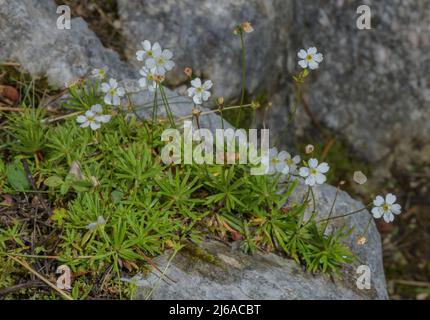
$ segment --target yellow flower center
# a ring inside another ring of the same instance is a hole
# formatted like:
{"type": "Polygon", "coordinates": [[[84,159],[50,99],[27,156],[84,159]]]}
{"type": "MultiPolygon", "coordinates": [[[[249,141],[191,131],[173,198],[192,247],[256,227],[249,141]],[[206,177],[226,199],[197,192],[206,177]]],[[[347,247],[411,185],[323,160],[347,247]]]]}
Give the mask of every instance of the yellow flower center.
{"type": "Polygon", "coordinates": [[[306,56],[306,60],[308,61],[312,61],[313,60],[313,56],[309,54],[306,56]]]}
{"type": "Polygon", "coordinates": [[[147,55],[148,57],[152,57],[153,55],[153,54],[152,50],[148,50],[150,51],[147,51],[147,55]]]}
{"type": "Polygon", "coordinates": [[[316,174],[319,172],[317,170],[313,168],[313,169],[310,170],[311,174],[315,175],[316,174]]]}
{"type": "Polygon", "coordinates": [[[158,57],[157,60],[157,64],[162,65],[165,63],[165,59],[162,57],[158,57]]]}
{"type": "Polygon", "coordinates": [[[199,93],[203,93],[204,91],[203,87],[200,87],[195,90],[199,93]]]}
{"type": "Polygon", "coordinates": [[[116,95],[116,88],[113,88],[109,89],[109,94],[113,96],[116,95]]]}
{"type": "Polygon", "coordinates": [[[390,205],[385,203],[382,207],[382,209],[386,212],[388,212],[390,209],[390,205]]]}

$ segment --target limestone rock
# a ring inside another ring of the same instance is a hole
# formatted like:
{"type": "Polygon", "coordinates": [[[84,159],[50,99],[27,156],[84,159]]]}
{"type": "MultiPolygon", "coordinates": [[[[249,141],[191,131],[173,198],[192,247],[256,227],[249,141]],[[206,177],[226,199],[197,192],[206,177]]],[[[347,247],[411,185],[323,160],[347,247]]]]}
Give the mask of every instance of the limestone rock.
{"type": "MultiPolygon", "coordinates": [[[[348,244],[359,260],[353,266],[347,267],[343,274],[343,279],[332,279],[326,275],[319,274],[313,275],[305,271],[295,261],[270,253],[263,253],[259,252],[253,255],[247,255],[228,245],[214,241],[206,241],[201,244],[206,253],[212,256],[213,260],[204,258],[204,254],[197,254],[191,250],[186,249],[178,253],[170,263],[164,276],[154,269],[145,280],[141,281],[138,298],[143,299],[211,299],[215,300],[236,299],[387,299],[385,280],[381,256],[381,247],[379,234],[373,222],[370,227],[366,245],[358,246],[355,242],[355,238],[365,227],[370,216],[367,210],[350,218],[337,218],[331,228],[345,223],[347,227],[356,227],[352,237],[348,240],[348,244]],[[371,274],[371,289],[359,290],[356,285],[356,267],[361,264],[370,266],[371,274]]],[[[321,218],[326,217],[330,210],[335,195],[336,189],[326,184],[315,188],[315,193],[321,218]]],[[[346,193],[340,192],[332,216],[340,215],[349,211],[362,208],[363,204],[351,199],[346,193]]],[[[165,270],[172,253],[167,253],[154,259],[160,270],[165,270]]],[[[296,196],[298,198],[307,190],[301,186],[296,196]]]]}
{"type": "Polygon", "coordinates": [[[266,0],[222,0],[218,1],[206,0],[184,0],[180,1],[170,0],[161,1],[153,0],[144,1],[132,0],[118,0],[119,13],[122,23],[123,33],[128,40],[128,54],[130,62],[136,61],[135,52],[140,47],[143,40],[158,41],[164,47],[173,50],[175,63],[173,84],[180,84],[187,80],[183,72],[184,67],[191,67],[196,74],[211,79],[214,83],[214,96],[224,96],[227,100],[239,97],[241,88],[241,59],[240,38],[232,32],[235,26],[245,21],[250,21],[254,28],[254,32],[246,35],[246,40],[248,75],[247,91],[253,93],[257,91],[272,91],[281,74],[285,72],[285,38],[290,5],[288,1],[266,0]]]}
{"type": "Polygon", "coordinates": [[[430,131],[430,84],[429,80],[430,66],[428,53],[430,49],[430,12],[426,1],[403,0],[331,1],[298,0],[294,2],[294,12],[289,35],[289,70],[298,70],[296,51],[303,47],[316,46],[325,56],[319,70],[313,73],[305,92],[305,96],[312,111],[322,124],[336,132],[342,137],[357,151],[360,156],[374,164],[382,163],[386,169],[392,164],[402,167],[413,159],[418,157],[429,143],[430,131]],[[371,9],[371,30],[360,30],[356,27],[357,7],[366,3],[371,9]]]}

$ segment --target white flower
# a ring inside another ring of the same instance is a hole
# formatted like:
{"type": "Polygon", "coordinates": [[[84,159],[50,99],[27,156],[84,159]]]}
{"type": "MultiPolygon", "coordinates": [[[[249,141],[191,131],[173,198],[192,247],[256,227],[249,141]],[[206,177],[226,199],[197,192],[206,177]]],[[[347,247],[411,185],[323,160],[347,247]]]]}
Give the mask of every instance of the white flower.
{"type": "Polygon", "coordinates": [[[327,163],[323,162],[319,164],[318,165],[318,160],[314,158],[311,158],[308,162],[308,167],[301,167],[299,171],[300,176],[301,176],[306,179],[305,180],[305,184],[310,186],[314,186],[316,184],[323,184],[326,180],[326,176],[323,174],[328,172],[329,170],[329,166],[327,163]]]}
{"type": "Polygon", "coordinates": [[[113,105],[116,106],[120,105],[120,97],[122,97],[125,95],[125,91],[122,87],[118,87],[118,83],[115,79],[111,79],[110,78],[109,83],[102,83],[101,88],[102,91],[106,94],[104,98],[104,102],[109,105],[113,105]]]}
{"type": "Polygon", "coordinates": [[[293,173],[296,171],[297,165],[300,161],[301,160],[300,156],[291,157],[289,153],[285,151],[281,151],[278,155],[278,159],[282,164],[283,162],[283,167],[281,171],[280,172],[284,174],[293,173]]]}
{"type": "Polygon", "coordinates": [[[138,61],[144,61],[145,59],[152,58],[161,54],[162,52],[161,46],[160,46],[158,42],[155,42],[152,46],[150,41],[146,40],[145,39],[142,43],[143,50],[140,50],[136,52],[136,57],[138,61]]]}
{"type": "Polygon", "coordinates": [[[268,154],[269,163],[268,167],[267,174],[272,174],[276,172],[282,172],[282,171],[284,168],[285,164],[279,159],[279,155],[278,151],[276,147],[269,149],[269,156],[268,154]]]}
{"type": "Polygon", "coordinates": [[[195,78],[195,79],[191,81],[191,83],[192,87],[188,88],[187,92],[189,97],[192,97],[195,104],[201,104],[205,101],[207,101],[211,95],[212,94],[208,91],[213,85],[212,81],[210,80],[205,81],[202,85],[202,83],[200,78],[195,78]]]}
{"type": "Polygon", "coordinates": [[[396,196],[390,193],[386,195],[385,199],[381,196],[376,197],[373,202],[374,206],[371,211],[375,219],[383,217],[384,221],[388,223],[392,222],[394,219],[394,214],[397,215],[401,213],[401,206],[395,203],[396,199],[396,196]]]}
{"type": "Polygon", "coordinates": [[[157,84],[156,80],[155,80],[157,75],[156,72],[156,68],[149,69],[145,67],[143,67],[139,72],[143,77],[139,79],[139,84],[143,89],[147,89],[152,92],[155,91],[157,84]]]}
{"type": "Polygon", "coordinates": [[[102,114],[103,110],[101,106],[101,105],[96,104],[98,105],[93,105],[90,110],[86,111],[85,115],[79,115],[76,120],[77,122],[81,124],[80,127],[84,128],[90,126],[91,130],[96,130],[100,128],[101,127],[101,123],[106,123],[110,121],[111,117],[110,115],[104,115],[102,114]]]}
{"type": "Polygon", "coordinates": [[[314,47],[312,47],[307,50],[302,49],[298,52],[298,56],[301,60],[300,59],[298,63],[302,68],[306,68],[308,67],[312,70],[317,69],[319,65],[319,63],[321,63],[323,59],[323,55],[321,53],[317,53],[317,49],[314,47]]]}
{"type": "Polygon", "coordinates": [[[175,65],[175,63],[171,60],[173,56],[172,51],[166,49],[161,52],[155,50],[153,56],[148,58],[145,63],[146,67],[150,69],[155,68],[156,68],[158,74],[163,75],[168,71],[172,70],[175,65]]]}
{"type": "Polygon", "coordinates": [[[106,76],[108,68],[107,70],[106,66],[105,68],[95,69],[91,72],[91,76],[94,78],[101,80],[104,80],[106,76]]]}
{"type": "Polygon", "coordinates": [[[111,115],[107,115],[103,114],[103,109],[101,105],[99,104],[95,104],[97,105],[93,105],[90,110],[91,111],[95,114],[95,116],[94,118],[96,122],[103,123],[107,123],[110,121],[111,117],[111,115]]]}
{"type": "Polygon", "coordinates": [[[106,221],[103,216],[98,216],[97,221],[91,223],[86,226],[86,228],[90,230],[95,230],[93,229],[97,228],[97,226],[103,225],[107,222],[106,221]]]}

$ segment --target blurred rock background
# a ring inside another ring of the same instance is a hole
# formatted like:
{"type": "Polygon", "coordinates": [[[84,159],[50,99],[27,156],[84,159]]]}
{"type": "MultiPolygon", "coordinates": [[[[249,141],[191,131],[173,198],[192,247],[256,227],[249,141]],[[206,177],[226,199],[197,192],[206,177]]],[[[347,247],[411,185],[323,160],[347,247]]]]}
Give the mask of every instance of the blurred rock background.
{"type": "MultiPolygon", "coordinates": [[[[135,51],[143,40],[157,41],[174,52],[176,68],[168,78],[170,88],[182,92],[187,81],[182,71],[186,67],[192,67],[196,75],[214,80],[214,96],[223,96],[229,102],[237,102],[240,95],[241,54],[239,38],[232,32],[236,24],[249,20],[256,31],[246,36],[247,70],[246,98],[248,102],[258,99],[265,108],[271,102],[271,108],[260,111],[255,123],[245,117],[242,126],[265,126],[271,129],[273,143],[301,152],[308,143],[315,143],[317,151],[332,167],[330,183],[335,184],[343,180],[347,181],[346,188],[350,193],[361,196],[364,202],[369,201],[372,196],[390,191],[399,195],[404,211],[394,225],[378,224],[383,237],[385,269],[391,298],[411,298],[426,299],[430,297],[430,199],[429,195],[430,165],[430,7],[429,1],[403,0],[330,0],[179,0],[144,0],[56,0],[57,4],[71,5],[73,17],[81,16],[98,36],[104,46],[116,51],[124,62],[136,66],[135,51]],[[298,71],[297,50],[315,45],[324,55],[324,62],[306,81],[294,121],[288,116],[294,101],[293,75],[298,71]],[[366,3],[371,9],[371,30],[360,30],[356,27],[357,7],[366,3]],[[357,187],[351,181],[354,170],[361,170],[369,175],[369,182],[363,187],[357,187]]],[[[91,54],[91,42],[87,47],[91,54]]]]}

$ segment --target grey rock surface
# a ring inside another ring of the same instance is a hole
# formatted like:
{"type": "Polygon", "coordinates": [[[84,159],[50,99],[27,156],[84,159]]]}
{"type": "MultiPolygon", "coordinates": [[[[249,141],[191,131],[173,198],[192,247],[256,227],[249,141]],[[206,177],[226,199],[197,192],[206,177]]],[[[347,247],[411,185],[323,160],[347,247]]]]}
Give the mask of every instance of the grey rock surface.
{"type": "MultiPolygon", "coordinates": [[[[372,221],[366,246],[358,246],[355,242],[355,238],[365,227],[370,216],[366,210],[361,213],[348,218],[335,219],[329,229],[344,224],[348,227],[356,227],[352,237],[348,240],[348,244],[357,257],[357,263],[345,269],[341,279],[332,279],[326,275],[319,274],[313,275],[305,271],[295,261],[270,253],[263,253],[259,252],[251,256],[247,255],[228,245],[213,240],[200,244],[206,253],[212,255],[214,261],[203,258],[190,249],[181,251],[169,262],[172,253],[165,254],[156,258],[154,261],[162,271],[168,266],[165,276],[154,270],[145,280],[141,281],[138,298],[143,299],[261,299],[387,299],[387,294],[381,256],[381,247],[379,234],[372,221]],[[359,290],[356,285],[357,278],[356,267],[363,264],[369,266],[371,271],[371,290],[359,290]]],[[[319,212],[321,218],[326,217],[330,210],[336,191],[334,187],[323,185],[315,189],[319,212]]],[[[355,209],[360,209],[363,205],[359,202],[352,199],[345,193],[340,192],[332,216],[340,215],[355,209]]],[[[306,189],[301,186],[296,196],[298,200],[306,189]]]]}
{"type": "Polygon", "coordinates": [[[414,159],[421,159],[428,163],[430,158],[430,54],[430,13],[428,1],[403,0],[332,1],[312,0],[294,0],[294,12],[289,35],[289,71],[298,70],[296,53],[299,48],[315,46],[324,54],[324,60],[319,70],[313,73],[305,93],[310,108],[320,123],[338,133],[363,158],[368,160],[374,165],[382,164],[386,169],[393,165],[403,168],[414,159]],[[357,7],[366,3],[371,9],[371,30],[360,30],[356,27],[357,7]]]}
{"type": "Polygon", "coordinates": [[[184,83],[187,79],[183,72],[184,67],[191,67],[197,75],[211,79],[214,83],[214,96],[222,96],[229,100],[239,97],[241,88],[241,57],[240,38],[232,32],[235,26],[245,21],[250,21],[254,27],[255,31],[247,35],[245,40],[247,52],[248,77],[247,88],[248,92],[266,91],[272,92],[285,68],[285,61],[287,26],[290,5],[289,1],[271,0],[222,0],[218,1],[208,0],[184,0],[180,1],[170,0],[161,1],[155,0],[140,1],[136,0],[118,0],[119,13],[122,23],[123,34],[128,40],[128,55],[130,62],[136,62],[135,53],[143,40],[158,41],[163,47],[173,50],[176,66],[173,73],[173,84],[184,83]]]}

